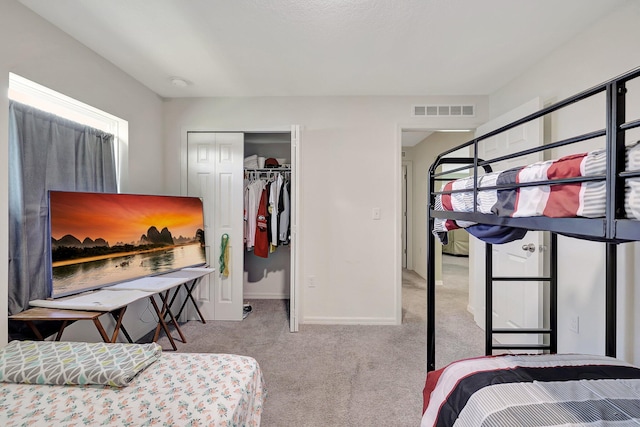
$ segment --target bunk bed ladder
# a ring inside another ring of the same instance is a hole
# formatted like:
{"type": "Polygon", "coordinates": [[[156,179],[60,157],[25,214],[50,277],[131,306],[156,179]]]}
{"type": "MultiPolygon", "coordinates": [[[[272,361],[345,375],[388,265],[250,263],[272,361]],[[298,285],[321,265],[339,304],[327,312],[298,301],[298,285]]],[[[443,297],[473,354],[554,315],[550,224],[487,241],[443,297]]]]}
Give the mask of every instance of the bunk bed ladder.
{"type": "Polygon", "coordinates": [[[485,268],[486,292],[485,335],[485,352],[487,356],[493,354],[493,350],[540,350],[557,353],[557,237],[556,233],[551,233],[550,244],[550,261],[549,276],[537,277],[493,277],[493,258],[492,247],[491,243],[486,243],[486,264],[485,268]],[[493,283],[501,281],[548,282],[548,297],[549,323],[548,327],[536,328],[493,328],[493,283]],[[494,344],[494,334],[508,334],[545,335],[549,337],[544,344],[494,344]]]}

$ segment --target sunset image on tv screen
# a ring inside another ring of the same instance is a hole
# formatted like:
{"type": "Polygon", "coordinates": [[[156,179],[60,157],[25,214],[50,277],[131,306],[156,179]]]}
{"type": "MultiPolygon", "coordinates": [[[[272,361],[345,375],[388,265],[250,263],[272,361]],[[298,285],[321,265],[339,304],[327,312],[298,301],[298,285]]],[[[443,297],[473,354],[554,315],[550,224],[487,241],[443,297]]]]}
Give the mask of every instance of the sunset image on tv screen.
{"type": "Polygon", "coordinates": [[[202,201],[195,197],[141,195],[51,191],[49,202],[52,280],[53,296],[61,296],[120,282],[206,263],[202,201]]]}

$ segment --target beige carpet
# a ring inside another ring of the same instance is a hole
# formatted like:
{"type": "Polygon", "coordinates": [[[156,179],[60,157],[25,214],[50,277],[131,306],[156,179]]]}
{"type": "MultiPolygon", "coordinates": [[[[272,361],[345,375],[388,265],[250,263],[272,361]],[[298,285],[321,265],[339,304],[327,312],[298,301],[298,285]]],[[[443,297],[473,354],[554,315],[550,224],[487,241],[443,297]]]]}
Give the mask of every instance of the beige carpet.
{"type": "MultiPolygon", "coordinates": [[[[179,351],[229,353],[247,355],[255,358],[261,366],[268,392],[261,424],[267,427],[306,426],[417,426],[420,422],[424,381],[426,372],[426,288],[424,279],[409,270],[403,273],[403,324],[399,326],[348,326],[300,325],[300,333],[288,332],[288,300],[251,300],[252,312],[243,322],[188,322],[181,326],[189,342],[177,342],[179,351]]],[[[446,256],[444,261],[445,285],[437,288],[437,366],[441,366],[457,358],[475,356],[482,354],[483,336],[467,311],[467,280],[466,259],[446,256]]],[[[159,342],[165,348],[170,348],[164,334],[159,342]]]]}

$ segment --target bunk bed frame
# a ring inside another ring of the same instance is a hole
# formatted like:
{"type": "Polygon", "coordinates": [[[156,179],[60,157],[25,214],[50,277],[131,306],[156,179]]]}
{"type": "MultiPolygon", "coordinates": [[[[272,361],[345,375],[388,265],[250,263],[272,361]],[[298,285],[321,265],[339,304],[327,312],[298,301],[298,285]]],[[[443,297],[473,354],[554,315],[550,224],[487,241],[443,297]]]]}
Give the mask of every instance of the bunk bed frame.
{"type": "Polygon", "coordinates": [[[622,75],[563,100],[525,117],[440,154],[429,169],[427,227],[427,368],[429,372],[435,370],[435,238],[432,232],[435,218],[470,221],[481,224],[498,225],[534,230],[551,232],[549,275],[544,277],[493,277],[491,244],[486,243],[486,303],[485,352],[488,356],[496,349],[534,349],[557,353],[557,234],[563,234],[582,239],[601,241],[606,244],[605,259],[606,270],[605,279],[606,320],[605,333],[605,354],[612,357],[616,356],[616,287],[617,243],[640,240],[640,221],[626,218],[624,203],[625,179],[640,177],[640,171],[625,171],[625,132],[640,127],[640,119],[626,122],[627,82],[640,77],[640,67],[622,75]],[[499,185],[482,189],[509,189],[539,185],[552,185],[593,181],[604,181],[606,186],[606,201],[605,216],[601,218],[555,218],[543,217],[511,218],[475,212],[457,212],[434,210],[436,195],[470,190],[437,191],[442,181],[451,181],[446,177],[456,172],[467,171],[473,176],[473,202],[477,207],[478,190],[477,186],[480,167],[486,172],[491,172],[491,164],[510,159],[602,137],[606,140],[606,173],[602,175],[519,184],[499,185]],[[478,158],[478,146],[483,141],[521,125],[540,118],[601,93],[605,93],[606,103],[606,128],[545,144],[541,146],[486,160],[478,158]],[[549,282],[549,327],[538,329],[492,329],[492,301],[493,281],[516,281],[549,282]],[[546,344],[532,345],[493,345],[493,335],[506,333],[531,334],[547,334],[546,344]],[[463,148],[470,149],[474,154],[470,158],[445,157],[463,148]],[[464,165],[444,172],[437,171],[443,164],[464,165]]]}

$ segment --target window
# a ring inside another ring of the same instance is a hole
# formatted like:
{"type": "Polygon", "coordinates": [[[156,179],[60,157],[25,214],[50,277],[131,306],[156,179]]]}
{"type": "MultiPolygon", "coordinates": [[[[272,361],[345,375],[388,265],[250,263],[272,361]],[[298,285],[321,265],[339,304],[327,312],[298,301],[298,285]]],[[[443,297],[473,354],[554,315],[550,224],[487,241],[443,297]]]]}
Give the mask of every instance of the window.
{"type": "Polygon", "coordinates": [[[121,175],[120,166],[126,155],[128,140],[128,122],[115,116],[62,94],[18,75],[10,72],[8,97],[13,100],[56,115],[72,121],[105,131],[114,135],[114,144],[116,164],[116,171],[119,189],[121,185],[121,175]]]}

